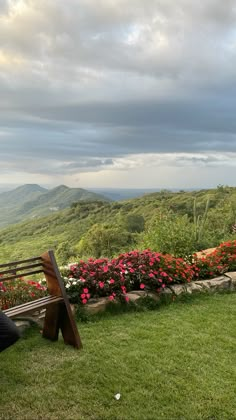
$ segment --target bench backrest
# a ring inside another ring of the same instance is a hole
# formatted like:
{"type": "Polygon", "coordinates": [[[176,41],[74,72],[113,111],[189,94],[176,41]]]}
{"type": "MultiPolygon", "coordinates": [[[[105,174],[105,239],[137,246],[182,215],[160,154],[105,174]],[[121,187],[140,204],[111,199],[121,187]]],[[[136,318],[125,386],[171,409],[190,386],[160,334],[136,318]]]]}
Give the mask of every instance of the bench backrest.
{"type": "MultiPolygon", "coordinates": [[[[8,263],[0,264],[0,281],[5,282],[16,279],[23,278],[42,273],[46,279],[48,292],[51,297],[61,297],[61,302],[56,301],[51,305],[46,307],[46,312],[43,331],[43,336],[55,340],[58,338],[59,329],[61,329],[65,342],[78,348],[82,347],[81,342],[77,328],[71,309],[69,301],[65,290],[63,281],[60,274],[53,251],[50,250],[39,256],[35,257],[8,263]]],[[[38,299],[38,306],[42,308],[42,299],[38,299]]],[[[37,299],[33,307],[37,306],[37,299]]]]}

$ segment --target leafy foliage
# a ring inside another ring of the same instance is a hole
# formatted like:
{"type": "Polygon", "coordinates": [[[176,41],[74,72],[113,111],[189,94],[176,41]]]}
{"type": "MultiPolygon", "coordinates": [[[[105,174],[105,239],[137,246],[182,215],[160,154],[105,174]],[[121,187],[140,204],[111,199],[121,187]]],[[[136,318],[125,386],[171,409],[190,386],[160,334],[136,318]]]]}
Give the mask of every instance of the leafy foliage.
{"type": "Polygon", "coordinates": [[[196,243],[194,235],[194,225],[190,221],[187,215],[179,216],[171,212],[165,214],[161,213],[150,222],[148,228],[144,234],[142,242],[140,243],[141,247],[147,248],[147,247],[160,252],[172,254],[177,257],[191,254],[192,252],[196,250],[196,243]]]}
{"type": "Polygon", "coordinates": [[[101,256],[110,258],[122,252],[138,248],[143,249],[149,247],[156,251],[171,253],[177,256],[183,256],[197,250],[214,247],[227,240],[236,238],[232,228],[236,221],[236,188],[226,187],[221,187],[214,190],[207,190],[188,192],[177,192],[163,191],[123,202],[85,201],[72,202],[71,207],[54,213],[45,217],[35,218],[4,229],[0,231],[0,241],[1,247],[0,262],[16,259],[43,252],[48,248],[52,248],[56,252],[59,263],[64,263],[77,255],[78,259],[87,256],[95,257],[101,256]],[[104,239],[104,243],[100,240],[99,236],[104,239]]]}

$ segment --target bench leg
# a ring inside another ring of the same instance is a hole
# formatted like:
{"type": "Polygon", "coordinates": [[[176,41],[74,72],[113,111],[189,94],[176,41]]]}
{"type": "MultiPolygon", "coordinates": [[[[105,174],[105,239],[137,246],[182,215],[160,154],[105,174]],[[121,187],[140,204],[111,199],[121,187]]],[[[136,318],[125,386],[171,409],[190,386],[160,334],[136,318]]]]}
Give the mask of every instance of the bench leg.
{"type": "Polygon", "coordinates": [[[62,334],[65,343],[73,346],[78,349],[82,347],[82,345],[75,321],[71,310],[70,306],[62,302],[56,303],[47,307],[46,312],[44,323],[43,332],[43,337],[47,338],[53,341],[58,340],[59,329],[61,329],[62,334]]]}
{"type": "Polygon", "coordinates": [[[62,334],[65,343],[73,346],[78,349],[82,348],[82,344],[80,338],[74,318],[71,309],[70,305],[68,305],[61,303],[60,314],[60,327],[62,334]]]}
{"type": "Polygon", "coordinates": [[[44,318],[43,334],[42,332],[43,337],[47,338],[53,341],[54,341],[58,340],[58,336],[60,323],[60,303],[56,303],[52,305],[49,305],[46,309],[45,320],[44,318]]]}

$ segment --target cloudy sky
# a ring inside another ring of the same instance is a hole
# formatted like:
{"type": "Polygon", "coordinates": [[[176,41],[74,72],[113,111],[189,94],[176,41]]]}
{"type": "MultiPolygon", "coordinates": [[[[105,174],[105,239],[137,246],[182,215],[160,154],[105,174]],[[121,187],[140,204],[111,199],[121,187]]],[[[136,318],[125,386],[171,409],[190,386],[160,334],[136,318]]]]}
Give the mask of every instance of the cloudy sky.
{"type": "Polygon", "coordinates": [[[0,0],[0,184],[38,183],[42,185],[57,185],[63,183],[69,186],[89,188],[97,187],[158,188],[211,187],[221,184],[236,185],[236,0],[228,0],[106,0],[0,0]]]}

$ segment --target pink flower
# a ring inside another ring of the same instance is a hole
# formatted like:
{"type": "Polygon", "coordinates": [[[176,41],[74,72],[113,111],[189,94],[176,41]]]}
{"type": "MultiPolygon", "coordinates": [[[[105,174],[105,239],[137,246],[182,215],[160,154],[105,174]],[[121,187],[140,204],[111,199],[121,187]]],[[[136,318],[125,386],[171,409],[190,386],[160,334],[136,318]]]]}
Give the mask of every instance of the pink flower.
{"type": "Polygon", "coordinates": [[[86,293],[85,295],[84,293],[80,295],[81,299],[85,299],[86,297],[86,293]]]}
{"type": "Polygon", "coordinates": [[[129,297],[127,295],[125,298],[126,302],[129,302],[129,297]]]}
{"type": "Polygon", "coordinates": [[[141,283],[140,285],[140,289],[144,289],[145,288],[145,284],[141,283]]]}
{"type": "Polygon", "coordinates": [[[110,284],[114,284],[115,282],[115,280],[111,278],[109,282],[110,284]]]}
{"type": "Polygon", "coordinates": [[[110,295],[109,298],[110,301],[113,301],[114,300],[114,296],[112,295],[110,295]]]}
{"type": "Polygon", "coordinates": [[[86,295],[87,299],[89,299],[91,295],[88,293],[86,295]]]}
{"type": "Polygon", "coordinates": [[[100,281],[99,282],[99,286],[101,289],[104,288],[104,282],[100,281]]]}
{"type": "Polygon", "coordinates": [[[151,278],[155,277],[153,273],[150,273],[149,276],[151,278]]]}
{"type": "Polygon", "coordinates": [[[87,299],[83,299],[82,302],[84,304],[88,303],[87,302],[87,299]]]}
{"type": "Polygon", "coordinates": [[[84,293],[88,293],[88,288],[84,288],[83,291],[84,293]]]}

